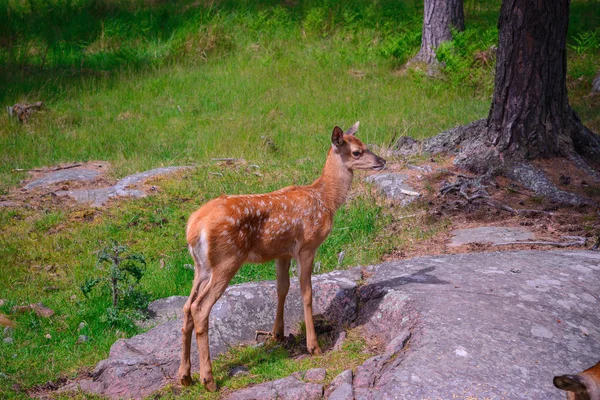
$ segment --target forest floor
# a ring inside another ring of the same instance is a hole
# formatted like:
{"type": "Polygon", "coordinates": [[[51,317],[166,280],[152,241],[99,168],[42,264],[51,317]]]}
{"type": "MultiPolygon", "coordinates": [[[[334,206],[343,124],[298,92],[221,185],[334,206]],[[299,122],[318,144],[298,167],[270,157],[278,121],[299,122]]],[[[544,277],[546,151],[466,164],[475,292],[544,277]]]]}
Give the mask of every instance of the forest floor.
{"type": "MultiPolygon", "coordinates": [[[[427,159],[417,163],[406,161],[391,164],[389,170],[410,176],[406,183],[421,194],[420,204],[413,213],[399,215],[386,229],[395,233],[401,231],[404,224],[411,223],[427,225],[427,220],[447,219],[447,229],[443,229],[429,238],[416,241],[410,246],[395,250],[383,256],[383,261],[391,261],[426,255],[453,254],[488,251],[532,249],[541,250],[557,248],[591,248],[600,238],[600,217],[598,208],[589,206],[569,207],[557,205],[504,177],[498,177],[484,187],[490,198],[479,198],[469,201],[457,191],[441,195],[440,190],[456,181],[458,177],[476,178],[457,169],[452,165],[453,157],[441,156],[427,159]],[[535,242],[548,242],[543,244],[514,244],[494,245],[483,237],[478,241],[456,247],[450,243],[454,231],[484,226],[507,227],[521,227],[535,234],[535,242]]],[[[578,193],[600,203],[600,183],[592,180],[568,161],[563,159],[536,161],[536,166],[545,172],[559,189],[578,193]]]]}

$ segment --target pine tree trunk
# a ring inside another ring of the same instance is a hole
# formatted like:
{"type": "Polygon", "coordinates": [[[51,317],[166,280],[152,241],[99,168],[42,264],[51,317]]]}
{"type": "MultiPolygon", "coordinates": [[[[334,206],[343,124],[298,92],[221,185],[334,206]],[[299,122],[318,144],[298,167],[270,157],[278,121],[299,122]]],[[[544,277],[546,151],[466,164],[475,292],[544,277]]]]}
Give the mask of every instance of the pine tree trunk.
{"type": "Polygon", "coordinates": [[[460,31],[464,31],[464,19],[463,0],[424,0],[424,16],[422,34],[422,40],[420,52],[413,59],[413,61],[420,61],[429,64],[436,60],[435,50],[442,42],[452,40],[451,26],[460,31]]]}
{"type": "Polygon", "coordinates": [[[489,114],[485,126],[477,135],[473,133],[457,159],[457,164],[472,171],[481,172],[500,169],[506,164],[515,164],[528,160],[560,156],[575,159],[582,155],[593,161],[600,156],[600,137],[584,126],[568,103],[566,80],[566,42],[569,14],[569,0],[532,1],[528,0],[503,0],[499,22],[499,42],[497,55],[494,94],[489,114]]]}
{"type": "Polygon", "coordinates": [[[571,127],[574,116],[567,97],[566,78],[566,39],[569,10],[569,0],[532,1],[528,0],[505,0],[502,5],[499,23],[499,48],[497,53],[495,87],[488,123],[491,135],[490,139],[506,155],[531,159],[564,155],[564,149],[572,149],[571,127]]]}

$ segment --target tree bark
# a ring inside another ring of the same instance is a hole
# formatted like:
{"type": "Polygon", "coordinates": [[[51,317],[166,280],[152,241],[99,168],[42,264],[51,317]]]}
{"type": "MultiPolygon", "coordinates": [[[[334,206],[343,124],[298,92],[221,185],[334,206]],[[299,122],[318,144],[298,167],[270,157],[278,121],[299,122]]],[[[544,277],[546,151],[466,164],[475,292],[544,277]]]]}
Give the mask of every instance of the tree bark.
{"type": "Polygon", "coordinates": [[[499,43],[497,56],[494,94],[486,125],[479,137],[464,146],[457,162],[468,169],[481,172],[500,167],[506,163],[516,163],[534,159],[560,156],[574,158],[580,154],[590,158],[600,157],[600,137],[584,127],[568,102],[566,82],[566,41],[569,13],[569,0],[534,1],[530,0],[503,0],[499,22],[499,43]]]}
{"type": "Polygon", "coordinates": [[[422,34],[422,40],[420,52],[411,61],[419,61],[429,64],[436,61],[435,49],[443,42],[452,40],[451,26],[460,31],[463,31],[465,27],[464,22],[463,0],[424,0],[424,16],[422,34]]]}

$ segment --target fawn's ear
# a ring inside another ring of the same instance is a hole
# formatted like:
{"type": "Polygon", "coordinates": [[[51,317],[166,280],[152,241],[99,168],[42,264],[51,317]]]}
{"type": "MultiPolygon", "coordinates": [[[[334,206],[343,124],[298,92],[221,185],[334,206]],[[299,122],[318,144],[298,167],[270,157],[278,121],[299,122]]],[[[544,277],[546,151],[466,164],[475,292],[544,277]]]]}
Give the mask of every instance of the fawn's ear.
{"type": "Polygon", "coordinates": [[[564,375],[562,376],[555,376],[553,380],[554,386],[558,388],[566,391],[577,392],[584,392],[587,390],[585,384],[578,375],[564,375]]]}
{"type": "Polygon", "coordinates": [[[343,133],[342,129],[337,126],[333,129],[331,141],[335,146],[340,147],[344,142],[343,137],[344,133],[343,133]]]}
{"type": "Polygon", "coordinates": [[[358,130],[358,129],[360,122],[358,121],[344,133],[347,135],[355,135],[355,134],[358,130]]]}

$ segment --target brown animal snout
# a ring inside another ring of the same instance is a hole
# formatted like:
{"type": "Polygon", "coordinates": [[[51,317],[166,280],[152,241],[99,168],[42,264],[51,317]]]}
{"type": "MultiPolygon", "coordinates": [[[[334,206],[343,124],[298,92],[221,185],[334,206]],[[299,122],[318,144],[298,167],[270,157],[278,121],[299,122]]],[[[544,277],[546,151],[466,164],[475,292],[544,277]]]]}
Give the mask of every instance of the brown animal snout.
{"type": "Polygon", "coordinates": [[[385,168],[386,160],[378,156],[377,155],[376,162],[379,164],[373,167],[373,170],[380,171],[384,169],[385,168]]]}

